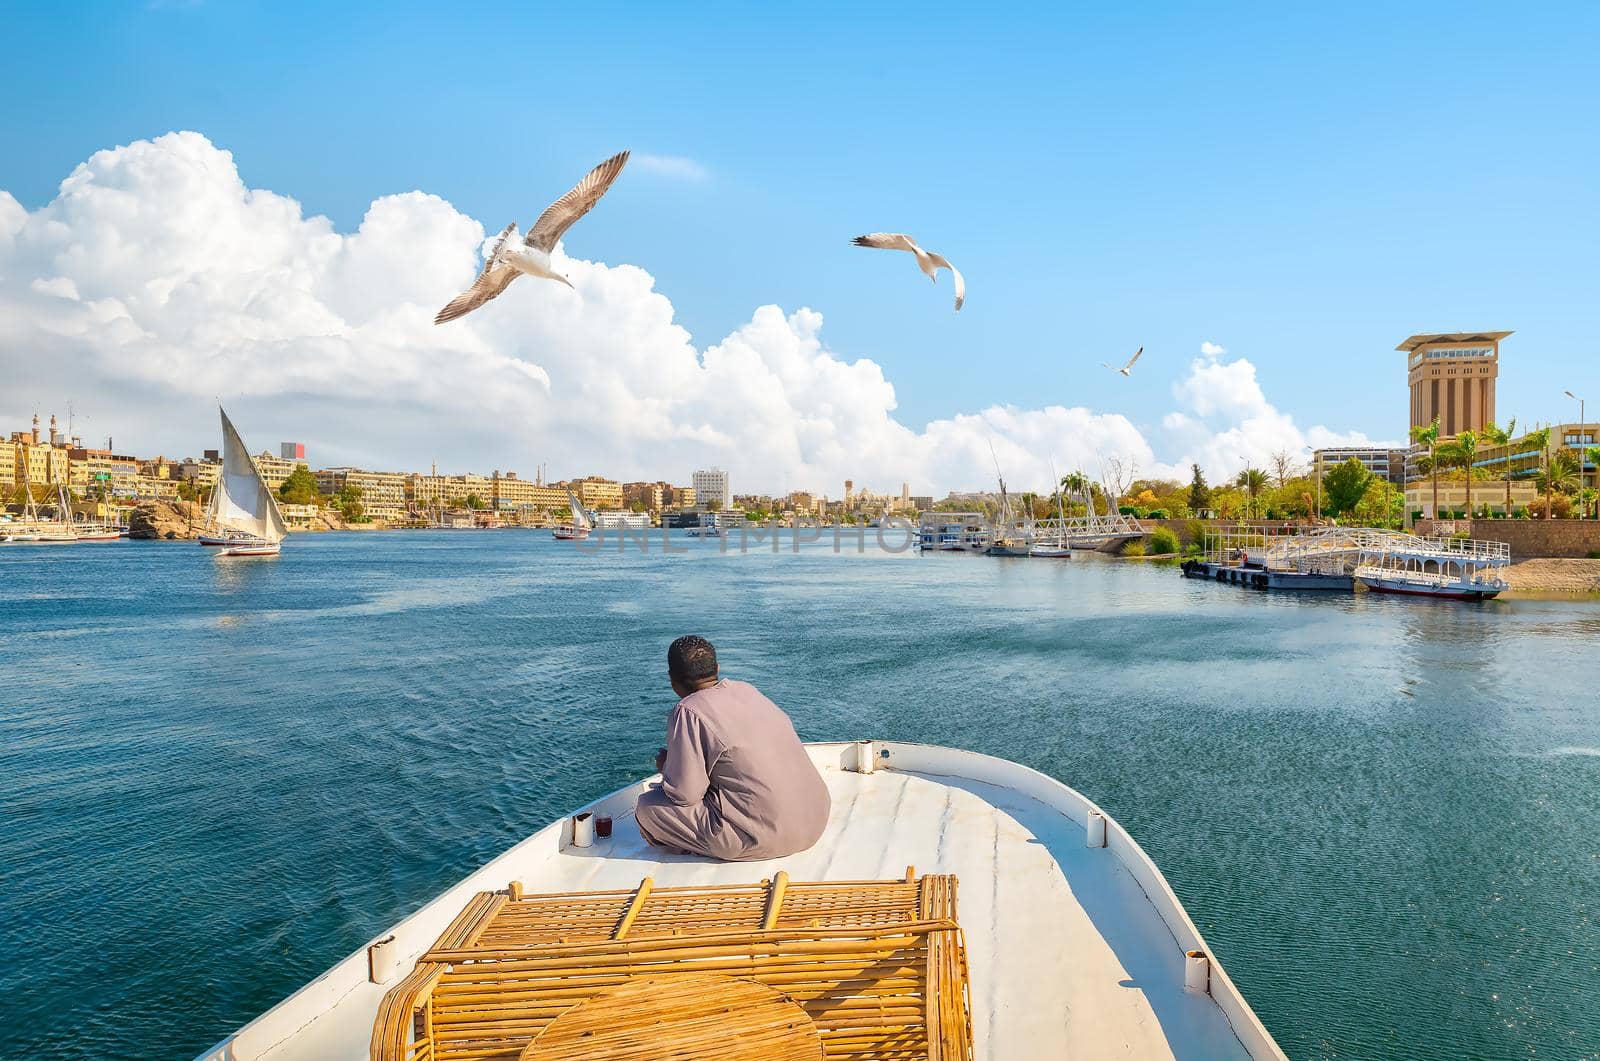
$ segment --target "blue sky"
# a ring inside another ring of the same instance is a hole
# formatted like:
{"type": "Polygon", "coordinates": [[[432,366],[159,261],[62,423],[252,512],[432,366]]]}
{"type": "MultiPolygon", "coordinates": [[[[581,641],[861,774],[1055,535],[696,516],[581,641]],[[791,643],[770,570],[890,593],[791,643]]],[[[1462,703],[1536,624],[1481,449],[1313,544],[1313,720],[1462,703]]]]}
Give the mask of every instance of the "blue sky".
{"type": "Polygon", "coordinates": [[[524,225],[589,166],[618,149],[691,160],[699,174],[634,168],[566,240],[570,254],[648,268],[699,345],[719,341],[765,303],[820,311],[829,349],[882,364],[908,425],[993,404],[1082,404],[1152,428],[1173,405],[1172,388],[1206,339],[1250,360],[1269,399],[1299,422],[1389,439],[1403,436],[1406,396],[1400,339],[1416,330],[1515,329],[1504,348],[1499,408],[1526,420],[1573,416],[1560,391],[1587,392],[1600,410],[1600,206],[1600,6],[1587,4],[1055,6],[997,11],[923,3],[866,12],[822,3],[773,13],[753,6],[344,4],[336,11],[301,4],[217,3],[7,5],[0,184],[31,211],[48,202],[64,176],[96,150],[187,128],[232,152],[246,183],[291,196],[350,232],[376,196],[422,188],[494,229],[514,218],[524,225]],[[870,230],[908,231],[957,263],[969,280],[967,308],[951,314],[947,275],[934,290],[902,256],[850,248],[849,237],[870,230]],[[1143,344],[1147,354],[1131,381],[1099,369],[1143,344]]]}

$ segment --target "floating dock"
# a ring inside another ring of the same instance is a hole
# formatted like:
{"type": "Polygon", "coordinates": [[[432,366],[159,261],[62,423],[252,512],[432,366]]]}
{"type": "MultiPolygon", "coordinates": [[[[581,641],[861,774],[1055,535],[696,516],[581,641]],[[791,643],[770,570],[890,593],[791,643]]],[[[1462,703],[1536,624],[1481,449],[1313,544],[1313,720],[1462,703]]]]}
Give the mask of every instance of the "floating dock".
{"type": "Polygon", "coordinates": [[[1184,576],[1259,589],[1352,592],[1358,582],[1370,590],[1460,600],[1489,600],[1507,587],[1498,571],[1510,562],[1509,547],[1503,543],[1420,536],[1376,528],[1321,527],[1278,534],[1262,528],[1229,528],[1206,535],[1206,558],[1186,560],[1181,566],[1184,576]]]}
{"type": "Polygon", "coordinates": [[[1258,589],[1352,592],[1354,588],[1354,577],[1347,575],[1270,569],[1259,563],[1230,564],[1190,559],[1183,562],[1181,569],[1185,577],[1211,580],[1258,589]]]}

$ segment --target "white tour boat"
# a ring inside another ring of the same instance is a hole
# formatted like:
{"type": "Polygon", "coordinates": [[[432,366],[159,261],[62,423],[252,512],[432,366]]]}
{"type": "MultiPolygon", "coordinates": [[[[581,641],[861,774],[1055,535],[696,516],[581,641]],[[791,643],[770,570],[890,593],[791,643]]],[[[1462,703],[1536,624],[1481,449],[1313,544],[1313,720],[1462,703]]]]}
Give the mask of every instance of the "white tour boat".
{"type": "MultiPolygon", "coordinates": [[[[1284,1055],[1211,952],[1150,857],[1112,818],[1080,793],[1032,769],[977,753],[915,744],[868,741],[807,745],[833,797],[828,830],[811,850],[767,862],[725,863],[661,852],[644,844],[631,815],[646,781],[619,790],[526,838],[201,1055],[203,1061],[354,1061],[451,1057],[612,1057],[596,1034],[626,1037],[635,1057],[655,1056],[669,1025],[684,1026],[661,992],[689,992],[710,981],[723,999],[746,998],[790,1016],[763,1026],[764,1033],[799,1045],[759,1057],[873,1057],[872,1036],[898,1036],[893,1056],[985,1059],[1088,1058],[1283,1059],[1284,1055]],[[901,948],[851,967],[839,955],[869,944],[901,948]],[[910,899],[910,912],[887,905],[894,894],[910,899]],[[639,1025],[631,1021],[640,1005],[654,1013],[639,1025]]],[[[741,1036],[756,1013],[729,1003],[712,1006],[692,1031],[698,1043],[741,1036]]]]}
{"type": "Polygon", "coordinates": [[[257,557],[278,555],[288,529],[275,498],[250,457],[247,448],[225,412],[219,407],[223,437],[223,465],[212,495],[208,524],[214,530],[207,542],[218,545],[218,557],[257,557]]]}

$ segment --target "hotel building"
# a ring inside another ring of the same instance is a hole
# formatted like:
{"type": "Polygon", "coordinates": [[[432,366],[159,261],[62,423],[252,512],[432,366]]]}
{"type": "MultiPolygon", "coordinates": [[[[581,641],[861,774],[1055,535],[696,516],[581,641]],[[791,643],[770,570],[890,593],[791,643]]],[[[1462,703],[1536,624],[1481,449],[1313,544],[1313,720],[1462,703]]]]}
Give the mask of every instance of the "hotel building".
{"type": "Polygon", "coordinates": [[[716,501],[722,510],[732,510],[732,496],[728,473],[716,466],[710,469],[693,471],[691,480],[698,502],[702,507],[716,501]]]}
{"type": "Polygon", "coordinates": [[[297,467],[307,466],[305,460],[280,457],[265,451],[251,458],[257,469],[270,490],[276,493],[297,467]]]}
{"type": "Polygon", "coordinates": [[[1500,343],[1511,331],[1474,333],[1443,333],[1410,335],[1395,348],[1408,354],[1408,380],[1410,395],[1410,427],[1424,427],[1439,419],[1441,439],[1451,438],[1465,430],[1477,431],[1495,421],[1495,396],[1500,343]]]}
{"type": "Polygon", "coordinates": [[[496,473],[491,477],[492,507],[498,510],[549,510],[564,509],[567,505],[566,491],[561,488],[519,478],[515,472],[496,473]]]}
{"type": "Polygon", "coordinates": [[[350,468],[333,468],[316,471],[319,492],[333,495],[349,486],[361,490],[359,501],[366,517],[377,520],[396,521],[407,518],[406,476],[399,473],[373,472],[350,468]]]}
{"type": "Polygon", "coordinates": [[[1382,447],[1332,447],[1314,451],[1313,471],[1316,478],[1320,479],[1334,468],[1352,459],[1358,460],[1373,474],[1396,485],[1403,485],[1405,481],[1407,450],[1382,447]]]}
{"type": "Polygon", "coordinates": [[[0,450],[0,485],[5,485],[8,494],[24,482],[34,487],[49,486],[70,481],[70,461],[68,450],[56,429],[56,418],[51,416],[50,427],[51,438],[41,436],[39,416],[34,415],[30,432],[14,432],[0,450]]]}
{"type": "Polygon", "coordinates": [[[568,483],[583,507],[593,510],[619,510],[623,508],[623,490],[620,482],[597,476],[591,476],[568,483]]]}

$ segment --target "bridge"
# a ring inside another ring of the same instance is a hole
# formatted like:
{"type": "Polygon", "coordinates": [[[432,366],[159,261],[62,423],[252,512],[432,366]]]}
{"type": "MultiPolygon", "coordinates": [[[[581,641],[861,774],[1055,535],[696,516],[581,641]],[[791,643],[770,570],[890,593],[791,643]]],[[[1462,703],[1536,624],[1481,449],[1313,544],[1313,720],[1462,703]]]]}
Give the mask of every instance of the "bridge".
{"type": "Polygon", "coordinates": [[[1119,514],[1094,515],[1080,517],[1042,520],[1034,524],[1036,539],[1057,540],[1064,538],[1073,548],[1097,549],[1140,537],[1148,533],[1137,518],[1119,514]]]}

